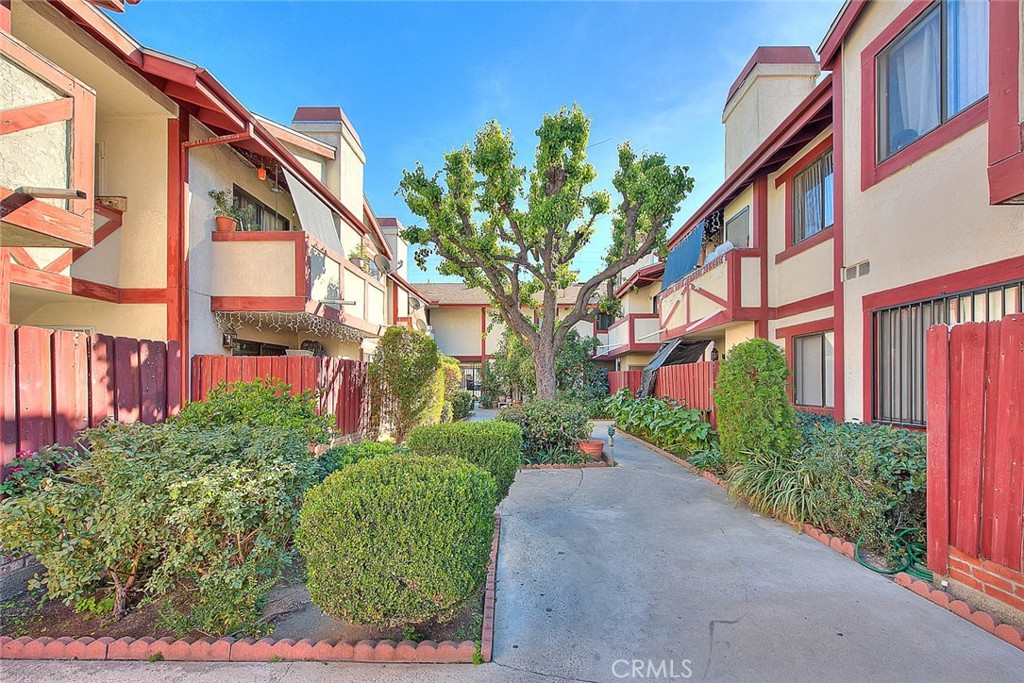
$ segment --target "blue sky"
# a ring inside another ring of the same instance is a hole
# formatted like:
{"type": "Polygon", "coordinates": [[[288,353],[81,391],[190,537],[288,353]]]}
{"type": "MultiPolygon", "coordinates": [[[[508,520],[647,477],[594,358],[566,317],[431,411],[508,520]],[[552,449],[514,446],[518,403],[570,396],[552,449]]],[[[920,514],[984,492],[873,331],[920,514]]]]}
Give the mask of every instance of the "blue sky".
{"type": "MultiPolygon", "coordinates": [[[[686,219],[723,180],[721,113],[727,88],[758,45],[819,45],[842,0],[791,2],[412,3],[296,2],[179,2],[147,0],[114,18],[143,44],[203,65],[253,111],[288,124],[297,105],[341,105],[358,131],[366,153],[365,190],[378,215],[395,215],[408,225],[414,218],[394,193],[404,169],[421,160],[430,171],[440,166],[442,153],[469,140],[483,123],[494,118],[513,130],[523,165],[532,162],[533,134],[544,113],[577,101],[593,119],[590,156],[600,175],[595,186],[610,189],[617,143],[628,139],[638,149],[665,153],[672,164],[688,165],[697,185],[677,215],[676,226],[686,219]]],[[[585,277],[594,272],[609,241],[607,221],[575,263],[585,277]]],[[[417,273],[413,264],[413,281],[440,280],[435,272],[417,273]]]]}

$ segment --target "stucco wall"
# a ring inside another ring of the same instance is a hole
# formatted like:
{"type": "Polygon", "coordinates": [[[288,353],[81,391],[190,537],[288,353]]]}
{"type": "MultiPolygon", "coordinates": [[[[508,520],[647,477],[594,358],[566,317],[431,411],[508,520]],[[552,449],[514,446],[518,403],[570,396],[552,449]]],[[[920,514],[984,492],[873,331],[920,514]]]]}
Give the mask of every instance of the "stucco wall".
{"type": "MultiPolygon", "coordinates": [[[[0,138],[0,185],[10,188],[25,186],[68,188],[69,170],[69,121],[60,121],[6,134],[0,138]]],[[[58,100],[63,96],[38,78],[16,65],[5,56],[0,56],[0,83],[4,84],[0,89],[0,110],[14,109],[58,100]]]]}
{"type": "Polygon", "coordinates": [[[864,406],[863,385],[864,360],[862,296],[903,286],[919,281],[1024,254],[1024,207],[988,205],[987,160],[987,124],[983,124],[861,192],[861,102],[866,95],[860,85],[861,51],[906,7],[907,3],[870,3],[843,48],[842,69],[844,140],[844,264],[851,264],[870,259],[870,274],[844,283],[845,394],[847,419],[863,418],[868,409],[864,406]]]}
{"type": "Polygon", "coordinates": [[[165,306],[161,304],[117,304],[85,300],[81,302],[45,304],[19,320],[18,324],[46,327],[56,326],[67,327],[93,328],[97,333],[136,338],[158,340],[166,339],[166,315],[165,306]]]}
{"type": "Polygon", "coordinates": [[[481,309],[476,307],[439,307],[431,309],[431,325],[434,331],[434,338],[440,350],[450,356],[479,356],[481,352],[481,309]]]}

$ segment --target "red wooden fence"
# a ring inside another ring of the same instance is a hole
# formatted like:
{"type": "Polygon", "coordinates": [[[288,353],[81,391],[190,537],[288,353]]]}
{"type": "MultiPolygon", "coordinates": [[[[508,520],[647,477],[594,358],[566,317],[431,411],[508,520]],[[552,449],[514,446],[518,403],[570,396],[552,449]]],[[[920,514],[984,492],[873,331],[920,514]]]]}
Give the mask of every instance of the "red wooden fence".
{"type": "Polygon", "coordinates": [[[317,393],[318,409],[321,414],[335,415],[337,429],[344,434],[357,434],[365,429],[368,416],[368,399],[366,395],[366,363],[348,359],[319,357],[237,357],[202,355],[192,357],[191,376],[191,401],[203,400],[209,391],[222,382],[252,381],[258,378],[275,378],[291,385],[293,394],[309,389],[317,393]]]}
{"type": "Polygon", "coordinates": [[[986,564],[994,563],[1018,575],[1024,568],[1024,380],[1024,315],[1013,315],[996,322],[931,327],[927,336],[928,504],[928,566],[938,574],[951,575],[966,566],[972,566],[972,557],[986,564]],[[949,560],[950,553],[960,559],[949,560]]]}
{"type": "Polygon", "coordinates": [[[610,372],[608,376],[609,384],[609,393],[614,394],[623,388],[628,388],[634,396],[636,395],[641,385],[643,371],[639,370],[633,370],[629,371],[618,371],[610,372]]]}
{"type": "Polygon", "coordinates": [[[158,423],[181,409],[181,353],[179,343],[143,340],[23,326],[0,325],[0,443],[3,466],[7,465],[19,450],[32,451],[53,443],[70,444],[80,430],[111,418],[124,422],[158,423]]]}

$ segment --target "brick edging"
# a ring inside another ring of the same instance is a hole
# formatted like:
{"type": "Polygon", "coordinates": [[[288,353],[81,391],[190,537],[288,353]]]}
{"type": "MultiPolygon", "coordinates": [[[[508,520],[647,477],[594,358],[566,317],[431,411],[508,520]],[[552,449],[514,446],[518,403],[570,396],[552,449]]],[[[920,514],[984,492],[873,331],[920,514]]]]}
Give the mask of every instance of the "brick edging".
{"type": "Polygon", "coordinates": [[[520,465],[519,470],[546,469],[577,469],[601,467],[608,467],[607,462],[603,461],[568,464],[534,464],[520,465]]]}
{"type": "MultiPolygon", "coordinates": [[[[14,639],[3,635],[0,639],[0,659],[65,660],[206,661],[233,662],[304,661],[332,661],[418,663],[472,663],[477,655],[477,646],[474,640],[436,642],[428,640],[423,641],[361,640],[354,643],[325,640],[262,639],[206,638],[201,639],[80,637],[76,638],[22,637],[14,639]]],[[[495,513],[495,528],[485,586],[480,654],[485,662],[491,660],[493,648],[496,570],[500,533],[500,516],[495,513]]]]}
{"type": "MultiPolygon", "coordinates": [[[[995,616],[983,610],[974,607],[925,581],[914,578],[903,571],[892,577],[893,582],[929,600],[1020,649],[1024,651],[1024,629],[1002,622],[995,616]]],[[[798,527],[803,533],[851,559],[856,560],[856,549],[854,544],[840,537],[829,534],[823,530],[808,524],[797,525],[791,520],[781,519],[779,520],[798,527]]],[[[617,429],[617,433],[652,450],[658,454],[711,481],[724,489],[729,490],[728,484],[712,473],[698,469],[690,463],[640,438],[617,429]]]]}

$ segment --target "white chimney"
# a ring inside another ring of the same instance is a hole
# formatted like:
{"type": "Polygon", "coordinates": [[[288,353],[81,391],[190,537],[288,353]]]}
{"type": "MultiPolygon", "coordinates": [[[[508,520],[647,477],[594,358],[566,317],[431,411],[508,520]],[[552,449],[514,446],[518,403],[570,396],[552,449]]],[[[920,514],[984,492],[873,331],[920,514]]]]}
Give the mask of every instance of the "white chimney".
{"type": "Polygon", "coordinates": [[[327,162],[325,184],[342,202],[351,211],[361,219],[363,214],[363,172],[366,159],[358,134],[340,107],[297,107],[291,124],[292,128],[332,146],[337,149],[337,159],[327,162]]]}
{"type": "Polygon", "coordinates": [[[727,178],[738,168],[813,89],[820,73],[820,67],[812,50],[808,47],[762,47],[756,50],[729,90],[722,118],[725,129],[725,174],[727,178]]]}

